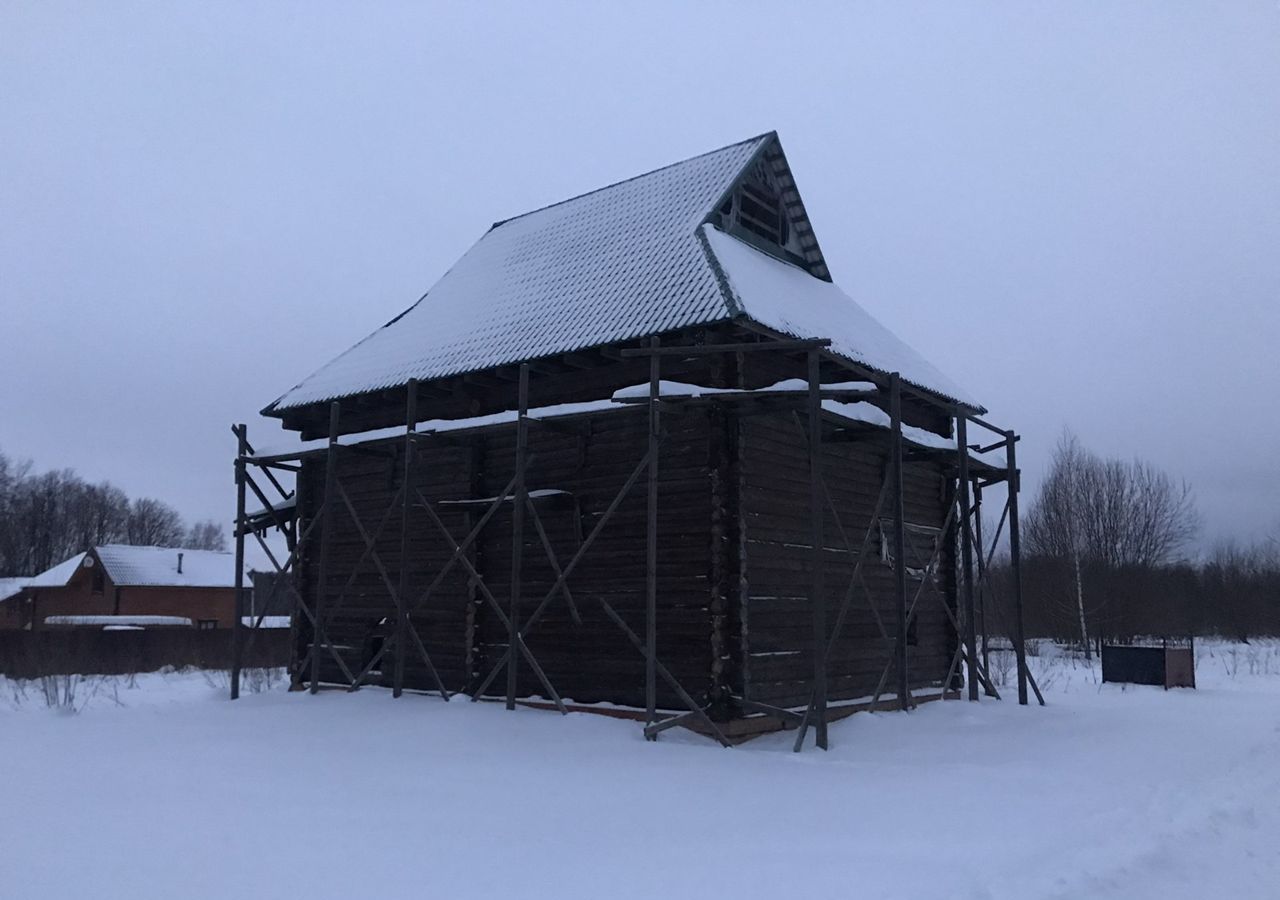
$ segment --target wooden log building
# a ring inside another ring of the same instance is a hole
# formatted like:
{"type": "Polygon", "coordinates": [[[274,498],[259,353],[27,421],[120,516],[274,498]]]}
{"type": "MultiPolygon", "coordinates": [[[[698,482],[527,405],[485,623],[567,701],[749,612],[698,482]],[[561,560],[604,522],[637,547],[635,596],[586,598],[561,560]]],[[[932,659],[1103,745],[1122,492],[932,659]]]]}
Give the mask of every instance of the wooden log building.
{"type": "MultiPolygon", "coordinates": [[[[776,133],[770,133],[496,224],[415,304],[264,409],[302,442],[281,452],[255,452],[239,425],[237,552],[272,526],[285,531],[289,554],[274,557],[295,603],[294,685],[378,685],[558,707],[601,707],[643,718],[650,738],[673,725],[691,726],[727,743],[767,728],[798,726],[797,749],[811,726],[825,748],[827,721],[856,708],[905,706],[961,688],[994,694],[976,643],[986,557],[978,512],[983,486],[1010,483],[1004,513],[1017,569],[1016,435],[985,423],[980,405],[834,285],[776,133]],[[968,428],[991,435],[970,445],[968,428]]],[[[1022,702],[1027,679],[1019,624],[1013,625],[1022,702]]]]}

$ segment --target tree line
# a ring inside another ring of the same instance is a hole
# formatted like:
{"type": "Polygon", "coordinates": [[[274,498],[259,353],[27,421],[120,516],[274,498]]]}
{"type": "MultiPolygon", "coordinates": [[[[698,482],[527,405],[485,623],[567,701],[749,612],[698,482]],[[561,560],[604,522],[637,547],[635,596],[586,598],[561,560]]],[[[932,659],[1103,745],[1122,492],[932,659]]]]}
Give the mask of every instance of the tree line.
{"type": "Polygon", "coordinates": [[[226,550],[225,530],[215,520],[203,520],[188,526],[177,509],[155,498],[129,498],[123,490],[108,482],[88,483],[69,468],[36,473],[31,462],[15,460],[0,451],[0,576],[30,576],[38,573],[94,545],[113,543],[179,547],[191,549],[226,550]]]}
{"type": "MultiPolygon", "coordinates": [[[[1280,528],[1249,543],[1223,541],[1200,553],[1193,545],[1201,526],[1191,487],[1146,462],[1104,458],[1086,449],[1068,432],[1057,444],[1049,470],[1023,520],[1023,581],[1024,615],[1028,633],[1080,643],[1087,654],[1095,640],[1129,640],[1142,636],[1179,638],[1191,634],[1220,634],[1244,641],[1252,636],[1280,634],[1280,528]]],[[[1008,560],[992,568],[991,585],[999,620],[1011,621],[1008,560]]]]}

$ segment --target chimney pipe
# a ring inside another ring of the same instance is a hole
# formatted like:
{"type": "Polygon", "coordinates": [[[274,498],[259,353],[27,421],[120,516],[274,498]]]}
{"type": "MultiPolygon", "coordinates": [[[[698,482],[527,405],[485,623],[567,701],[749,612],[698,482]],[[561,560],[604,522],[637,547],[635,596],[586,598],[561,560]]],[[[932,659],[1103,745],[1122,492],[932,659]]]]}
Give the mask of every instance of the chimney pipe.
{"type": "Polygon", "coordinates": [[[182,574],[183,553],[179,552],[177,555],[177,573],[182,574]]]}

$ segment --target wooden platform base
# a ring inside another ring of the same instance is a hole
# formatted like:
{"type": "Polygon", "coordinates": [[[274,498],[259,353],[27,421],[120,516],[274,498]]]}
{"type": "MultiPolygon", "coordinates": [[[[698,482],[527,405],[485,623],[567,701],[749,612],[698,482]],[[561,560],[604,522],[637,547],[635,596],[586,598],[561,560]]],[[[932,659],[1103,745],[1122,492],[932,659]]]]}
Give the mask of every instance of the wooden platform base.
{"type": "MultiPolygon", "coordinates": [[[[731,744],[737,745],[765,734],[794,729],[797,725],[792,720],[769,714],[758,714],[715,723],[731,744]]],[[[902,708],[897,696],[890,696],[873,703],[868,700],[855,700],[835,703],[829,706],[827,712],[828,723],[844,719],[858,712],[873,711],[895,711],[902,708]]],[[[645,710],[633,707],[570,703],[565,706],[567,711],[643,722],[646,714],[645,710]]],[[[961,700],[962,694],[958,691],[939,691],[935,688],[931,692],[912,695],[913,705],[943,700],[961,700]]],[[[554,703],[539,699],[517,699],[516,704],[526,708],[553,711],[557,709],[554,703]]],[[[691,716],[683,726],[693,732],[710,736],[704,724],[691,716]]],[[[348,691],[344,685],[321,684],[321,691],[348,691]]],[[[683,714],[677,710],[658,710],[659,720],[683,714]]],[[[504,701],[499,697],[484,697],[481,701],[495,703],[504,701]]],[[[290,686],[291,691],[308,689],[305,683],[290,686]]],[[[805,710],[798,709],[791,711],[801,715],[805,710]]]]}
{"type": "MultiPolygon", "coordinates": [[[[762,735],[787,730],[793,730],[796,726],[790,721],[777,716],[761,714],[715,723],[731,744],[740,744],[762,735]]],[[[827,722],[835,722],[858,712],[873,711],[896,711],[902,708],[896,695],[882,699],[873,705],[869,700],[833,704],[828,707],[827,722]]],[[[628,707],[566,704],[567,711],[640,721],[645,718],[645,710],[628,707]]],[[[940,700],[960,700],[960,691],[936,691],[912,696],[914,706],[940,700]]],[[[516,700],[518,705],[529,708],[551,710],[556,708],[553,703],[539,700],[516,700]]],[[[704,725],[692,717],[684,727],[699,734],[709,734],[704,725]]],[[[658,713],[661,718],[682,714],[674,710],[663,710],[658,713]]]]}

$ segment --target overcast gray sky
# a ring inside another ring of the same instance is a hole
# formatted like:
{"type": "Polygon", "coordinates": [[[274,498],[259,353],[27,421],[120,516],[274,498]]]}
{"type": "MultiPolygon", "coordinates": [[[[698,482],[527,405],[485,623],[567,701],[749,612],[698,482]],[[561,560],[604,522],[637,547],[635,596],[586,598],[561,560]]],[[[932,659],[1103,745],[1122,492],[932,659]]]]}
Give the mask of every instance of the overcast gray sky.
{"type": "Polygon", "coordinates": [[[249,421],[252,437],[279,430],[255,412],[311,371],[410,304],[495,221],[773,128],[778,130],[836,281],[1026,438],[1019,455],[1032,487],[1064,425],[1100,454],[1144,457],[1193,484],[1206,520],[1205,537],[1253,538],[1280,520],[1280,3],[878,4],[650,3],[618,4],[350,4],[0,4],[0,449],[174,503],[188,518],[231,517],[231,422],[249,421]]]}

